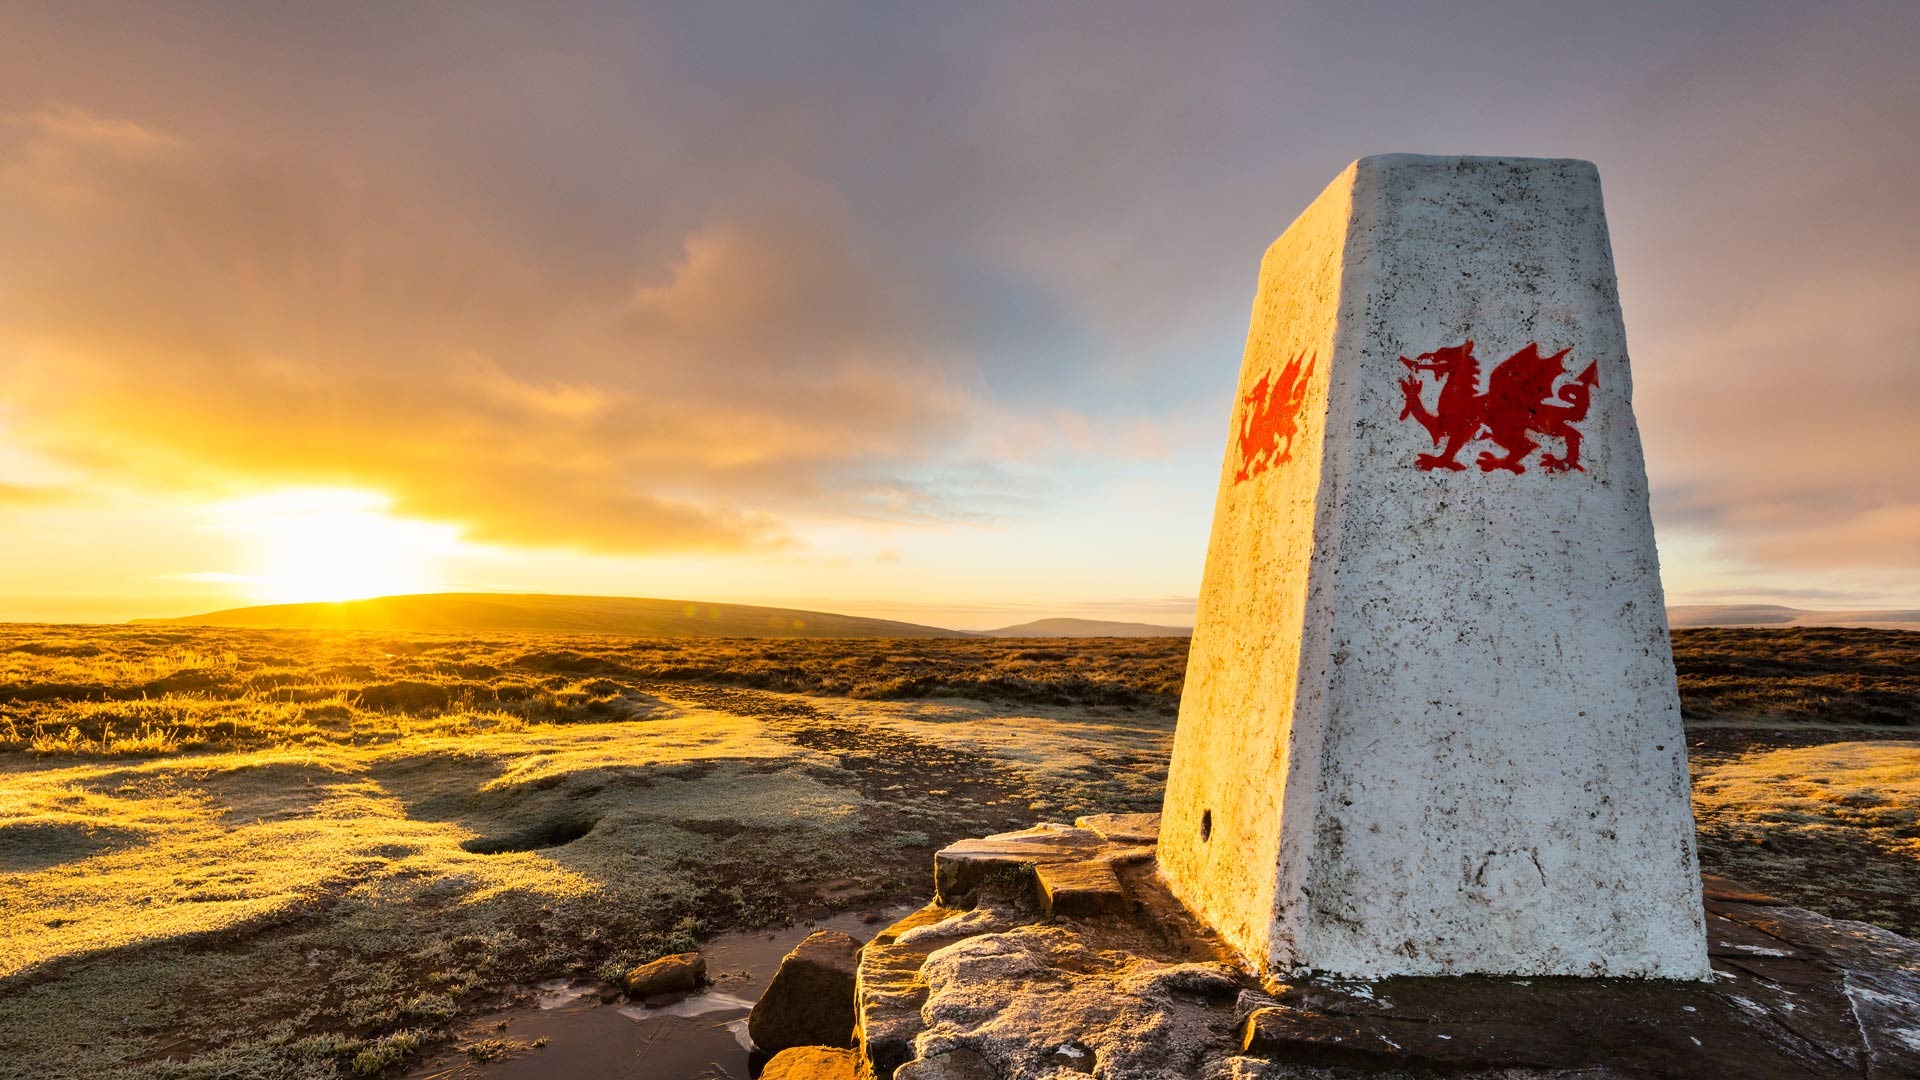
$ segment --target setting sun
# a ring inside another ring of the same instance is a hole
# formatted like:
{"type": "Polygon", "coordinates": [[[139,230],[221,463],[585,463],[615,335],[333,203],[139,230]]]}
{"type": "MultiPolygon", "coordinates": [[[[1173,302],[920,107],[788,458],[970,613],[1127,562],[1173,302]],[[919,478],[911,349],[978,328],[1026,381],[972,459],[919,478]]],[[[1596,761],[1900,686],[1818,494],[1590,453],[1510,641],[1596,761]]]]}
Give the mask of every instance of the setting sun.
{"type": "Polygon", "coordinates": [[[451,526],[390,517],[391,499],[379,493],[347,488],[298,488],[232,500],[218,506],[219,528],[246,537],[255,554],[246,572],[233,575],[263,602],[336,601],[435,589],[438,558],[453,547],[459,531],[451,526]]]}

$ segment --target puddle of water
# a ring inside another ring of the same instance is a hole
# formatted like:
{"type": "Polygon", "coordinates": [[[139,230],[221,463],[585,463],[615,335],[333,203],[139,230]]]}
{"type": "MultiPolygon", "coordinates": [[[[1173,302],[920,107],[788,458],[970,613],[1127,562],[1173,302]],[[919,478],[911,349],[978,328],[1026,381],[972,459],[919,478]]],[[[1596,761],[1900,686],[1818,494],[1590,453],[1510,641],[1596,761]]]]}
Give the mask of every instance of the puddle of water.
{"type": "Polygon", "coordinates": [[[712,984],[701,993],[656,1009],[618,999],[613,1005],[600,1002],[603,985],[587,980],[551,980],[532,987],[532,1003],[481,1016],[459,1028],[458,1046],[493,1037],[531,1043],[545,1037],[547,1044],[500,1061],[474,1062],[456,1048],[439,1052],[405,1075],[411,1080],[548,1080],[560,1076],[582,1080],[747,1080],[763,1061],[750,1051],[745,1018],[787,952],[816,929],[837,929],[864,940],[913,909],[905,906],[881,911],[879,921],[865,921],[872,913],[843,914],[805,926],[718,937],[702,948],[712,984]]]}
{"type": "Polygon", "coordinates": [[[663,1007],[651,1008],[641,1005],[632,1005],[619,1008],[618,1012],[632,1020],[641,1021],[669,1016],[680,1016],[691,1017],[713,1012],[731,1011],[736,1013],[750,1011],[755,1002],[711,989],[706,992],[663,1007]]]}
{"type": "Polygon", "coordinates": [[[535,1003],[540,1010],[549,1010],[564,1006],[582,997],[599,993],[601,986],[596,981],[582,979],[558,979],[540,983],[534,988],[536,993],[535,1003]]]}

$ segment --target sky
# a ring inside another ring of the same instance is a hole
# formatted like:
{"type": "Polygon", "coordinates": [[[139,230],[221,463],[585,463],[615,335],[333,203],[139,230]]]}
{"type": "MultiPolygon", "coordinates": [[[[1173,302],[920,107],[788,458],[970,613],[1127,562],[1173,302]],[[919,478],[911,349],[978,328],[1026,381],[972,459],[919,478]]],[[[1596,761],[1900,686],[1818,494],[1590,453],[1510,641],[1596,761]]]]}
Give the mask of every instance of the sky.
{"type": "Polygon", "coordinates": [[[1920,607],[1920,204],[1920,4],[1725,3],[380,5],[14,4],[0,7],[0,620],[95,621],[394,591],[538,591],[769,603],[980,629],[1052,614],[1190,624],[1260,253],[1351,159],[1382,152],[1571,156],[1596,162],[1605,187],[1669,601],[1920,607]]]}

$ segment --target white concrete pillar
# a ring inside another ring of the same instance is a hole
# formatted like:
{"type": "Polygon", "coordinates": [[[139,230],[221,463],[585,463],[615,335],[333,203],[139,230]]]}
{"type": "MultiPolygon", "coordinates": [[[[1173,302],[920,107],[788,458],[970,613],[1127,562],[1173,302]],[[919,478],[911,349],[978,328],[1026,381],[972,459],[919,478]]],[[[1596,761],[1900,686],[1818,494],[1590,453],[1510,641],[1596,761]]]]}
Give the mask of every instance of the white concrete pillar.
{"type": "Polygon", "coordinates": [[[1704,977],[1708,971],[1682,727],[1612,260],[1595,167],[1575,160],[1383,156],[1356,161],[1287,230],[1264,256],[1219,488],[1158,848],[1173,890],[1265,971],[1309,969],[1349,975],[1492,973],[1704,977]]]}

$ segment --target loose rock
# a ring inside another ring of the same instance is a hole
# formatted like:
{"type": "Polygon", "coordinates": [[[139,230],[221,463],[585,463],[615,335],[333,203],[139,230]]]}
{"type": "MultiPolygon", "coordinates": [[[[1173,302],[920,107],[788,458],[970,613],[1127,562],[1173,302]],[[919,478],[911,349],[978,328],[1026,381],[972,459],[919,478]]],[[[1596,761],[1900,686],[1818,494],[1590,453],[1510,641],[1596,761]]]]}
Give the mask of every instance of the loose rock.
{"type": "Polygon", "coordinates": [[[767,1053],[808,1046],[843,1047],[852,1046],[855,1015],[855,982],[861,943],[843,932],[822,930],[813,933],[787,954],[749,1017],[748,1032],[755,1045],[767,1053]]]}
{"type": "Polygon", "coordinates": [[[803,1046],[783,1050],[770,1059],[760,1075],[760,1080],[857,1080],[859,1073],[859,1057],[853,1050],[813,1046],[803,1046]]]}
{"type": "Polygon", "coordinates": [[[919,1059],[928,1063],[966,1049],[982,1055],[1008,1080],[1050,1080],[1099,1067],[1105,1075],[1140,1080],[1191,1080],[1212,1074],[1212,1062],[1228,1052],[1220,1014],[1240,988],[1236,972],[1220,963],[1181,964],[1122,954],[1102,947],[1076,926],[1032,925],[998,933],[969,938],[934,951],[919,972],[930,992],[921,1014],[928,1025],[915,1041],[919,1059]]]}
{"type": "Polygon", "coordinates": [[[1080,817],[1075,820],[1075,827],[1093,831],[1104,839],[1116,843],[1157,845],[1160,815],[1156,813],[1105,813],[1080,817]]]}
{"type": "Polygon", "coordinates": [[[640,997],[693,989],[704,979],[706,967],[704,958],[696,951],[667,956],[637,967],[630,971],[623,980],[629,996],[640,997]]]}
{"type": "Polygon", "coordinates": [[[1049,915],[1082,916],[1123,913],[1127,904],[1126,894],[1111,864],[1098,860],[1043,864],[1035,868],[1043,908],[1049,915]]]}
{"type": "MultiPolygon", "coordinates": [[[[1028,874],[986,873],[960,883],[978,908],[931,904],[878,934],[859,954],[860,1048],[874,1077],[896,1080],[1064,1080],[1087,1072],[1133,1080],[1290,1080],[1334,1069],[1372,1076],[1444,1075],[1530,1080],[1855,1080],[1920,1075],[1920,943],[1869,925],[1830,919],[1720,879],[1705,881],[1706,931],[1716,977],[1710,981],[1494,976],[1431,976],[1368,980],[1307,975],[1260,984],[1216,934],[1196,922],[1125,838],[1087,846],[1069,830],[1043,828],[969,843],[955,867],[1025,865],[1028,874]],[[1129,903],[1057,919],[1045,914],[1049,889],[1057,912],[1077,864],[1110,868],[1129,903]]],[[[1127,822],[1134,836],[1150,833],[1149,821],[1127,822]]]]}

